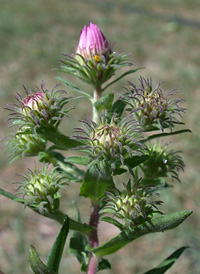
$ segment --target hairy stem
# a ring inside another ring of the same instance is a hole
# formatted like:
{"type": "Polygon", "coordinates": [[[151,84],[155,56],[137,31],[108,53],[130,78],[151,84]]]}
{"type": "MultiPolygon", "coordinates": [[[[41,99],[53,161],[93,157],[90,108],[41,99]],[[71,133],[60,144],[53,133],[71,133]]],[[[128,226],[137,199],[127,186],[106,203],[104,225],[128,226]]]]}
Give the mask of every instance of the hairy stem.
{"type": "MultiPolygon", "coordinates": [[[[97,228],[99,219],[99,205],[94,205],[92,204],[90,219],[89,225],[96,228],[96,229],[92,230],[89,236],[89,238],[90,246],[93,248],[98,246],[99,245],[98,241],[97,228]]],[[[97,272],[98,262],[98,258],[92,252],[90,259],[89,265],[88,268],[88,274],[94,274],[97,272]]]]}
{"type": "Polygon", "coordinates": [[[96,124],[98,121],[98,110],[95,108],[94,103],[100,99],[102,90],[101,91],[101,87],[97,88],[94,90],[94,91],[92,103],[93,105],[93,120],[96,124]]]}

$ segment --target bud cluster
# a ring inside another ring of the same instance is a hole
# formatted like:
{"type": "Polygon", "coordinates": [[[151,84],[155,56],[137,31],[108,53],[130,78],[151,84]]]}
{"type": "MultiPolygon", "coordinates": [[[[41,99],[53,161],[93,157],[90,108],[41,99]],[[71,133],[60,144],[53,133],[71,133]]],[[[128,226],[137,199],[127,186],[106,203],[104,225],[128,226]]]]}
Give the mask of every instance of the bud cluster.
{"type": "Polygon", "coordinates": [[[59,197],[60,199],[59,189],[64,189],[64,185],[66,185],[65,179],[62,174],[58,173],[56,168],[54,168],[50,171],[48,171],[48,166],[43,164],[42,170],[38,170],[35,166],[34,172],[29,169],[28,176],[24,175],[19,175],[25,180],[22,182],[17,182],[19,185],[18,190],[20,191],[16,194],[23,194],[23,197],[26,197],[25,205],[30,205],[35,204],[39,206],[40,213],[45,209],[49,210],[52,209],[57,209],[59,206],[59,197]]]}
{"type": "Polygon", "coordinates": [[[81,121],[85,128],[74,128],[76,135],[72,136],[73,140],[74,139],[80,140],[84,145],[78,148],[88,152],[91,157],[97,159],[101,158],[105,159],[115,165],[115,163],[119,160],[123,166],[124,162],[124,158],[133,156],[133,154],[140,154],[140,148],[144,146],[138,141],[142,139],[141,138],[140,128],[136,121],[127,117],[121,120],[117,123],[118,120],[115,114],[108,124],[105,113],[99,114],[98,125],[88,117],[86,121],[81,121]]]}
{"type": "Polygon", "coordinates": [[[108,213],[112,214],[114,218],[115,217],[123,221],[125,227],[136,226],[142,223],[153,211],[153,207],[157,209],[156,205],[162,204],[162,201],[151,201],[150,196],[151,198],[152,192],[152,187],[141,187],[141,180],[131,186],[131,180],[126,184],[128,185],[124,184],[124,190],[120,191],[115,188],[114,190],[106,192],[107,198],[105,207],[101,210],[101,214],[108,213]]]}
{"type": "Polygon", "coordinates": [[[170,91],[165,94],[161,88],[161,84],[160,82],[154,90],[152,84],[152,79],[147,79],[140,77],[139,79],[140,83],[140,87],[137,87],[137,85],[129,81],[130,89],[126,95],[121,98],[129,105],[128,111],[131,111],[138,122],[143,124],[143,127],[145,131],[160,129],[160,130],[164,131],[165,128],[173,128],[174,124],[181,123],[176,116],[182,117],[181,113],[186,110],[178,105],[183,102],[183,99],[171,99],[171,96],[179,92],[175,90],[170,91]]]}

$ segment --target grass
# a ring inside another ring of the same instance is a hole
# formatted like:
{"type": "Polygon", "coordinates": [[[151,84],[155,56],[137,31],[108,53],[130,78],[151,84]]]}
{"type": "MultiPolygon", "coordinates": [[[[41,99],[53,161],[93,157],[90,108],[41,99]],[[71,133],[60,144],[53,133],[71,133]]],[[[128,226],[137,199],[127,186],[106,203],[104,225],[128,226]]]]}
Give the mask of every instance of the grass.
{"type": "MultiPolygon", "coordinates": [[[[199,53],[200,35],[200,28],[191,22],[198,21],[200,5],[199,0],[139,1],[93,1],[89,0],[83,1],[62,0],[58,2],[50,0],[28,2],[24,0],[17,0],[17,6],[15,2],[2,1],[0,12],[1,53],[0,72],[1,84],[0,88],[1,138],[8,132],[7,113],[2,109],[6,104],[14,101],[13,97],[16,92],[23,93],[22,83],[28,88],[32,88],[44,79],[49,87],[55,83],[54,77],[61,74],[51,70],[58,66],[63,52],[71,53],[76,47],[80,30],[91,21],[99,25],[108,40],[115,43],[114,48],[119,51],[130,52],[136,67],[145,65],[146,69],[116,84],[111,90],[116,93],[123,92],[121,85],[126,85],[126,80],[136,81],[140,74],[147,77],[152,77],[155,85],[162,80],[166,89],[176,88],[180,90],[185,101],[184,105],[188,110],[184,118],[187,127],[191,129],[193,133],[174,138],[171,146],[175,149],[182,150],[186,166],[185,173],[181,175],[182,184],[174,183],[174,188],[160,194],[164,201],[163,210],[167,212],[184,209],[192,209],[195,213],[177,229],[165,233],[147,236],[140,239],[115,255],[108,257],[113,266],[112,270],[103,273],[141,273],[161,262],[166,257],[176,249],[184,245],[191,246],[168,273],[197,274],[200,267],[199,255],[200,245],[198,230],[200,223],[197,213],[200,202],[198,195],[200,190],[199,181],[199,157],[200,139],[199,134],[200,122],[199,115],[200,83],[200,57],[199,53]]],[[[44,260],[59,228],[57,224],[39,217],[1,197],[2,203],[1,211],[2,217],[0,226],[1,234],[0,265],[6,274],[12,274],[31,273],[27,254],[29,245],[33,244],[42,256],[44,260]]],[[[16,181],[15,172],[22,172],[33,165],[36,159],[20,160],[7,168],[8,162],[3,155],[0,160],[1,186],[14,193],[12,182],[16,181]]],[[[67,206],[70,216],[76,215],[70,200],[76,199],[84,212],[89,210],[83,198],[79,199],[77,185],[74,189],[68,187],[62,203],[63,207],[67,206]]],[[[67,248],[60,273],[78,273],[79,267],[75,259],[67,255],[67,248]]],[[[78,120],[86,115],[89,105],[83,99],[71,116],[78,120]]],[[[72,132],[72,126],[67,119],[63,126],[63,131],[72,132]]],[[[108,227],[108,234],[113,235],[112,227],[108,227]]],[[[103,242],[103,228],[100,233],[103,242]]],[[[80,86],[80,81],[75,83],[80,86]]]]}

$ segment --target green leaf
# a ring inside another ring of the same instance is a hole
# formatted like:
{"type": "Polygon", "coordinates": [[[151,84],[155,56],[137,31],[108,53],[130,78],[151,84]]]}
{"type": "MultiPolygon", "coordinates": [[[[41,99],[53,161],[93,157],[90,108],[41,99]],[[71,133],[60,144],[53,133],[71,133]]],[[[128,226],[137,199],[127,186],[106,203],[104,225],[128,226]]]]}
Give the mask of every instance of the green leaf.
{"type": "Polygon", "coordinates": [[[47,260],[46,264],[49,269],[57,273],[59,269],[60,263],[62,256],[64,248],[64,247],[69,230],[69,221],[68,217],[66,217],[63,223],[63,225],[52,247],[48,257],[47,260]]]}
{"type": "Polygon", "coordinates": [[[91,163],[88,168],[86,172],[84,180],[81,186],[80,193],[81,196],[84,196],[90,198],[94,203],[98,203],[105,195],[105,191],[110,188],[114,188],[114,183],[110,172],[108,168],[105,164],[105,163],[101,161],[97,162],[99,163],[91,163]]]}
{"type": "Polygon", "coordinates": [[[107,260],[103,258],[101,258],[99,262],[97,271],[108,269],[111,269],[111,265],[108,260],[107,260]]]}
{"type": "Polygon", "coordinates": [[[124,225],[119,222],[113,218],[108,216],[105,216],[101,218],[101,221],[107,222],[114,225],[120,229],[122,232],[124,229],[124,225]]]}
{"type": "Polygon", "coordinates": [[[113,105],[111,109],[111,112],[114,113],[119,114],[121,117],[121,115],[123,112],[125,108],[126,104],[126,103],[121,100],[117,100],[113,105]]]}
{"type": "Polygon", "coordinates": [[[110,93],[102,97],[94,103],[95,108],[99,111],[102,111],[103,109],[107,109],[106,110],[111,108],[114,97],[114,94],[110,93]]]}
{"type": "Polygon", "coordinates": [[[71,236],[69,247],[70,247],[69,251],[71,255],[75,256],[80,263],[81,265],[81,270],[85,272],[87,271],[88,264],[89,262],[90,252],[86,251],[86,249],[85,249],[88,244],[87,238],[80,233],[76,233],[78,232],[74,233],[73,232],[72,238],[71,236]]]}
{"type": "Polygon", "coordinates": [[[105,90],[110,86],[124,77],[129,74],[137,72],[139,70],[144,68],[145,67],[141,67],[136,69],[130,70],[124,73],[116,79],[105,86],[102,90],[103,92],[105,90]]]}
{"type": "Polygon", "coordinates": [[[189,248],[187,245],[186,247],[182,247],[178,249],[174,252],[160,264],[153,269],[150,270],[144,273],[145,274],[162,274],[166,272],[178,259],[185,250],[185,249],[189,248]]]}
{"type": "Polygon", "coordinates": [[[30,246],[29,252],[29,256],[30,264],[32,269],[35,274],[56,274],[56,272],[51,271],[41,260],[37,252],[33,246],[30,246]]]}
{"type": "MultiPolygon", "coordinates": [[[[42,215],[40,211],[39,210],[38,205],[33,203],[34,204],[30,205],[27,206],[35,212],[45,217],[58,221],[59,223],[63,224],[63,222],[66,217],[66,215],[59,210],[49,211],[44,211],[42,215]]],[[[69,228],[72,230],[78,231],[87,235],[90,233],[93,228],[93,227],[88,226],[87,224],[83,224],[79,222],[75,221],[70,218],[69,219],[69,228]]],[[[26,200],[22,198],[19,198],[11,193],[8,192],[0,188],[0,194],[10,199],[19,203],[24,204],[26,200]]]]}
{"type": "Polygon", "coordinates": [[[191,134],[191,130],[187,129],[183,129],[183,130],[176,131],[168,133],[164,133],[156,134],[150,136],[140,141],[142,142],[143,142],[143,143],[151,140],[157,138],[163,137],[167,137],[173,135],[182,134],[180,133],[190,132],[191,134]]]}
{"type": "MultiPolygon", "coordinates": [[[[124,165],[126,165],[130,167],[131,168],[133,168],[148,160],[149,156],[150,155],[144,155],[140,156],[134,156],[130,158],[130,157],[125,159],[124,161],[124,165]]],[[[122,168],[118,168],[114,173],[114,175],[119,175],[125,172],[127,172],[127,169],[122,168]]],[[[117,167],[117,164],[116,165],[117,167]]]]}
{"type": "Polygon", "coordinates": [[[90,161],[90,157],[82,156],[71,156],[73,157],[69,157],[65,158],[65,162],[70,163],[77,164],[85,166],[87,166],[88,162],[90,161]]]}
{"type": "Polygon", "coordinates": [[[185,210],[183,211],[182,211],[171,213],[156,217],[154,217],[150,220],[148,220],[134,229],[128,228],[130,229],[125,230],[107,242],[96,248],[90,249],[95,254],[100,257],[114,253],[129,243],[138,238],[148,233],[161,232],[172,229],[176,227],[181,224],[184,220],[192,214],[192,210],[185,210]]]}
{"type": "Polygon", "coordinates": [[[67,150],[73,148],[74,148],[81,145],[81,143],[75,140],[70,139],[69,137],[64,135],[57,130],[58,129],[52,128],[36,128],[36,132],[44,138],[52,142],[55,146],[54,148],[58,149],[67,150]]]}
{"type": "Polygon", "coordinates": [[[64,83],[65,84],[71,89],[76,92],[89,98],[92,99],[92,96],[86,92],[81,90],[77,87],[72,84],[74,83],[71,83],[71,82],[67,80],[62,78],[63,77],[55,77],[55,79],[64,83]]]}

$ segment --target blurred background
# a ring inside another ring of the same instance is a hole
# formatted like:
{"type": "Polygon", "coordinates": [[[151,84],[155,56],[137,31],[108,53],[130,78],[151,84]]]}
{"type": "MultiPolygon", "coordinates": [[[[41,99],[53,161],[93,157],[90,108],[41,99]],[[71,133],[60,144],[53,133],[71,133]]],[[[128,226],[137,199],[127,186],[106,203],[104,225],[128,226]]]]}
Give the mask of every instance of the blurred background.
{"type": "MultiPolygon", "coordinates": [[[[1,0],[0,19],[0,124],[1,129],[0,136],[1,140],[9,132],[8,113],[3,109],[7,103],[14,103],[14,95],[18,92],[24,95],[23,84],[28,88],[33,88],[44,80],[49,88],[56,83],[55,76],[68,77],[51,69],[59,67],[59,61],[62,57],[61,53],[72,53],[78,42],[80,30],[91,21],[99,26],[109,42],[114,42],[115,51],[130,53],[136,67],[145,66],[146,68],[124,79],[109,90],[116,93],[124,92],[122,85],[126,85],[128,80],[136,82],[139,76],[152,77],[154,85],[161,81],[167,90],[174,88],[181,90],[181,97],[185,99],[184,106],[188,111],[183,120],[188,128],[192,129],[192,134],[187,133],[183,135],[171,138],[171,148],[183,151],[182,156],[186,165],[185,172],[180,175],[182,183],[173,182],[173,187],[160,194],[164,203],[162,210],[167,213],[184,209],[191,209],[195,212],[179,227],[169,232],[148,235],[130,244],[116,254],[106,257],[112,263],[112,270],[107,270],[101,273],[116,274],[124,273],[129,274],[142,273],[155,266],[163,260],[175,250],[182,246],[191,246],[184,253],[179,260],[167,273],[172,274],[199,274],[200,265],[199,208],[200,202],[199,198],[200,186],[199,180],[200,140],[200,109],[199,105],[200,93],[200,0],[195,0],[141,1],[121,0],[59,0],[9,1],[1,0]]],[[[1,205],[0,240],[0,269],[7,274],[27,274],[31,273],[28,260],[28,250],[30,244],[34,245],[44,261],[60,227],[56,222],[41,217],[4,197],[0,197],[1,205]]],[[[8,166],[8,160],[5,154],[5,142],[1,141],[1,148],[0,168],[1,176],[0,186],[14,194],[16,185],[11,184],[17,180],[16,172],[26,172],[28,167],[33,168],[36,158],[21,159],[8,166]]],[[[89,205],[85,199],[78,197],[78,185],[71,185],[63,194],[62,207],[70,216],[75,218],[76,214],[72,203],[74,199],[81,207],[81,211],[84,215],[83,221],[88,222],[89,205]]],[[[67,244],[60,273],[80,273],[78,261],[68,254],[67,244]]],[[[69,115],[76,120],[83,118],[91,107],[87,101],[83,99],[69,115]]],[[[72,134],[72,128],[77,122],[71,122],[67,117],[62,125],[62,132],[68,135],[72,134]]],[[[106,234],[107,239],[115,234],[113,227],[108,227],[106,234]]],[[[102,243],[105,239],[103,225],[101,223],[99,235],[102,243]]],[[[81,83],[71,77],[67,79],[74,80],[79,87],[81,83]]]]}

